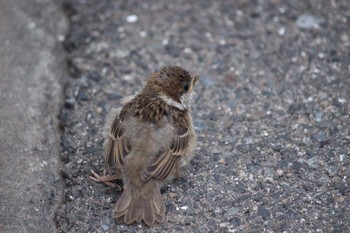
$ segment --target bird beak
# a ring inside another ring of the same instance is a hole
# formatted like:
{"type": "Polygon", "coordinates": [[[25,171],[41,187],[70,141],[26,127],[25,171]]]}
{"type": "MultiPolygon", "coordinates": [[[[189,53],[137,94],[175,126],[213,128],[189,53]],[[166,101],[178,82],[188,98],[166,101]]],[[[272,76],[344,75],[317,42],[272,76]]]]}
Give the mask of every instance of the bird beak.
{"type": "Polygon", "coordinates": [[[192,92],[193,88],[193,87],[198,80],[199,79],[199,75],[195,75],[193,78],[192,84],[190,88],[190,92],[192,92]]]}
{"type": "Polygon", "coordinates": [[[195,75],[193,79],[192,85],[193,87],[198,80],[199,78],[199,75],[195,75]]]}
{"type": "Polygon", "coordinates": [[[199,75],[195,75],[193,81],[193,85],[198,81],[199,77],[199,75]]]}

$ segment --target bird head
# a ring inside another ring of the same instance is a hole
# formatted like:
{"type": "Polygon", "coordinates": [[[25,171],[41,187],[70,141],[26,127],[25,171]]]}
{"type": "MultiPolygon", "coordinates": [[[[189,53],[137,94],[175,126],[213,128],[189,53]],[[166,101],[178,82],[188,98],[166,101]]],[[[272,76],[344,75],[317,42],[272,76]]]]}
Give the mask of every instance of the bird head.
{"type": "Polygon", "coordinates": [[[176,66],[167,66],[162,68],[157,72],[153,73],[147,81],[145,88],[149,91],[154,92],[163,100],[168,104],[181,110],[185,110],[189,109],[193,88],[200,76],[196,75],[192,76],[187,71],[180,67],[176,66]]]}

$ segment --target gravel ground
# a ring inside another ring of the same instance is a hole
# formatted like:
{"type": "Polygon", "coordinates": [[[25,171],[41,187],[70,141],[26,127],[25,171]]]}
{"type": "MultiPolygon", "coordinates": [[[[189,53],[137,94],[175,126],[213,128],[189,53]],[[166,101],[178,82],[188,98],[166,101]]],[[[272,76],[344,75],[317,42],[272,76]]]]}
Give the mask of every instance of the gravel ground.
{"type": "Polygon", "coordinates": [[[65,106],[60,115],[61,126],[63,130],[61,159],[64,163],[61,173],[65,181],[64,202],[55,216],[59,232],[161,232],[259,232],[263,231],[290,232],[350,232],[350,126],[350,52],[350,5],[347,0],[331,1],[278,0],[242,1],[199,1],[193,4],[186,1],[112,1],[74,0],[65,2],[63,6],[70,19],[71,29],[64,42],[67,51],[69,70],[72,77],[65,89],[65,106]],[[113,205],[122,193],[112,188],[92,182],[87,178],[91,168],[103,172],[102,129],[106,115],[112,107],[118,107],[123,96],[130,95],[141,88],[148,75],[162,65],[182,65],[193,73],[200,73],[200,79],[192,109],[193,118],[199,141],[194,159],[183,176],[162,189],[167,207],[167,215],[165,224],[147,227],[143,224],[127,226],[117,224],[112,217],[113,205]]]}

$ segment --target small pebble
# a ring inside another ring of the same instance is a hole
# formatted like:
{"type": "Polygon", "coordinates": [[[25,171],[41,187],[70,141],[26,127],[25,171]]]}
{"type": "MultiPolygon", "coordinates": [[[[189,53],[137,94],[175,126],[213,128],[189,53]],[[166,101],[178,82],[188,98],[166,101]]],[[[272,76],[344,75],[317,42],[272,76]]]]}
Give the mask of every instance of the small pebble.
{"type": "Polygon", "coordinates": [[[296,22],[296,25],[300,28],[306,29],[317,28],[319,27],[318,22],[319,24],[319,19],[311,15],[304,14],[299,16],[296,22]]]}
{"type": "Polygon", "coordinates": [[[63,35],[58,35],[57,38],[58,41],[61,42],[65,41],[65,36],[63,35]]]}
{"type": "Polygon", "coordinates": [[[279,169],[276,171],[276,172],[278,176],[282,176],[283,174],[283,170],[279,169]]]}
{"type": "Polygon", "coordinates": [[[341,203],[345,201],[344,197],[342,196],[340,196],[337,198],[340,203],[341,201],[341,203]]]}
{"type": "Polygon", "coordinates": [[[139,34],[140,37],[146,37],[147,36],[147,32],[143,31],[142,30],[139,34]]]}
{"type": "Polygon", "coordinates": [[[96,110],[96,111],[98,114],[102,112],[102,108],[101,107],[97,107],[96,110]]]}
{"type": "Polygon", "coordinates": [[[259,208],[258,206],[258,209],[257,214],[262,217],[264,218],[262,219],[267,219],[269,218],[271,214],[269,210],[265,208],[260,206],[259,208]]]}
{"type": "Polygon", "coordinates": [[[220,164],[226,164],[226,161],[222,159],[221,159],[217,162],[220,164]]]}
{"type": "Polygon", "coordinates": [[[342,98],[338,98],[338,102],[342,104],[346,102],[346,99],[342,98]]]}
{"type": "Polygon", "coordinates": [[[163,45],[167,45],[169,41],[167,39],[163,39],[162,42],[163,45]]]}
{"type": "Polygon", "coordinates": [[[283,27],[278,30],[278,34],[281,36],[285,35],[286,30],[285,27],[283,27]]]}
{"type": "Polygon", "coordinates": [[[184,49],[184,53],[188,54],[191,53],[192,53],[192,49],[187,47],[184,49]]]}
{"type": "Polygon", "coordinates": [[[180,209],[185,210],[189,209],[188,208],[188,206],[183,206],[181,207],[180,208],[180,209]]]}
{"type": "Polygon", "coordinates": [[[128,17],[127,15],[126,21],[129,23],[133,23],[137,22],[138,18],[138,16],[136,15],[129,15],[128,17]]]}
{"type": "Polygon", "coordinates": [[[172,192],[169,192],[168,195],[169,198],[172,199],[176,197],[176,194],[172,192]]]}
{"type": "Polygon", "coordinates": [[[213,154],[220,154],[221,152],[221,151],[218,147],[214,147],[213,150],[213,154]]]}
{"type": "Polygon", "coordinates": [[[254,142],[252,138],[246,138],[245,140],[245,144],[248,145],[255,143],[254,142]]]}
{"type": "Polygon", "coordinates": [[[122,77],[123,80],[128,81],[132,81],[134,79],[132,75],[126,75],[122,77]]]}
{"type": "Polygon", "coordinates": [[[36,27],[36,23],[34,22],[30,22],[28,25],[29,30],[30,29],[34,29],[36,27]]]}
{"type": "Polygon", "coordinates": [[[108,231],[109,230],[109,226],[105,224],[102,224],[101,226],[104,231],[108,231]]]}
{"type": "Polygon", "coordinates": [[[315,141],[322,142],[326,142],[330,140],[330,139],[325,133],[321,131],[321,132],[316,133],[312,135],[312,137],[315,141]]]}

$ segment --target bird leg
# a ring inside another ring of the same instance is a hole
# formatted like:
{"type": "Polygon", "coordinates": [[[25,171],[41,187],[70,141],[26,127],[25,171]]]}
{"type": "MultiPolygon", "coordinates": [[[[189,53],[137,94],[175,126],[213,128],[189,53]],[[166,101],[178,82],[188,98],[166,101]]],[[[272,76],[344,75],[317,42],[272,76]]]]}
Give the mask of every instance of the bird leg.
{"type": "Polygon", "coordinates": [[[103,183],[114,188],[116,188],[120,189],[122,188],[118,185],[114,183],[110,182],[111,181],[119,179],[121,179],[121,178],[120,174],[108,175],[106,175],[106,171],[105,170],[103,176],[98,175],[95,171],[91,169],[91,171],[92,175],[88,177],[92,180],[99,183],[103,183]]]}

